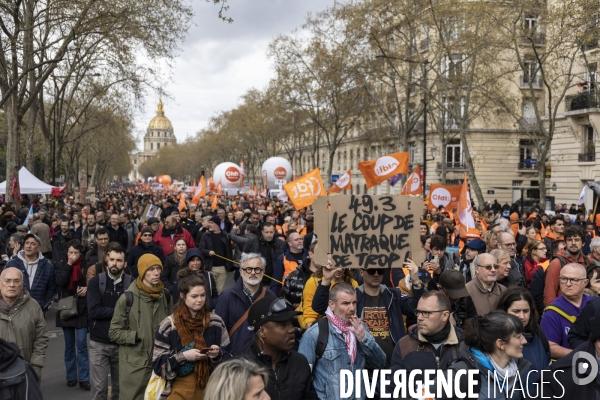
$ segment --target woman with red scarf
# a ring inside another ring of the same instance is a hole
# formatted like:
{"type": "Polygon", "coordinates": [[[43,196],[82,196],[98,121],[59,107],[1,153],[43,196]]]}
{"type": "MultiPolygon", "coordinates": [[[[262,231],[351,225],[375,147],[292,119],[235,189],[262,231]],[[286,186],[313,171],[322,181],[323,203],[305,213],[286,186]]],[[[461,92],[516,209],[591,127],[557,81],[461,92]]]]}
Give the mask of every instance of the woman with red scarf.
{"type": "Polygon", "coordinates": [[[173,314],[163,320],[156,331],[153,356],[153,369],[156,374],[166,379],[167,383],[161,395],[161,399],[175,400],[198,399],[204,399],[204,392],[210,373],[223,359],[228,357],[228,353],[222,349],[229,345],[229,336],[223,320],[217,315],[209,311],[206,299],[206,284],[204,276],[186,267],[178,272],[178,280],[179,298],[173,314]]]}
{"type": "Polygon", "coordinates": [[[56,326],[63,329],[65,344],[64,358],[66,370],[67,386],[72,387],[76,386],[79,380],[79,386],[86,390],[90,390],[87,338],[88,328],[88,316],[86,296],[87,290],[84,271],[82,269],[82,258],[83,246],[79,240],[75,239],[67,243],[67,258],[66,262],[57,263],[55,272],[57,284],[60,288],[61,298],[74,296],[77,303],[77,316],[64,320],[58,311],[56,315],[56,326]]]}
{"type": "Polygon", "coordinates": [[[535,272],[541,267],[545,270],[549,267],[549,261],[546,257],[546,253],[547,249],[545,243],[541,241],[537,240],[531,240],[527,242],[528,249],[528,253],[525,260],[524,265],[525,272],[526,278],[526,284],[528,289],[532,279],[535,272]]]}

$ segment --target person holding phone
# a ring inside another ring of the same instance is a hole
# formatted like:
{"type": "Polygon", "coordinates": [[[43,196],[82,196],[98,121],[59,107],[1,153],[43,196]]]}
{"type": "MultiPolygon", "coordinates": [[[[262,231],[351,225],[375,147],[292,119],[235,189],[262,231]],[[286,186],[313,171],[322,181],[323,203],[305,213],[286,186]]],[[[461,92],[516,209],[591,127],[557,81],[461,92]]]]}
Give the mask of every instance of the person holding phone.
{"type": "Polygon", "coordinates": [[[229,353],[221,348],[228,348],[230,341],[226,327],[222,319],[217,315],[209,311],[206,299],[206,284],[204,276],[187,267],[178,272],[178,279],[179,299],[173,314],[168,316],[161,322],[156,332],[155,337],[152,368],[156,374],[166,379],[167,383],[160,398],[175,399],[204,399],[204,392],[210,373],[229,353]]]}

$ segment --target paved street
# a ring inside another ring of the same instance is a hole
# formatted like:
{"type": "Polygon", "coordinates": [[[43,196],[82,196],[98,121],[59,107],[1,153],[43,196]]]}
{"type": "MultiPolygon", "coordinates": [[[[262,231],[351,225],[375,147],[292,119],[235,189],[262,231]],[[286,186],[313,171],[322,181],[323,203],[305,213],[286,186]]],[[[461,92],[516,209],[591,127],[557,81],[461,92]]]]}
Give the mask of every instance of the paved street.
{"type": "MultiPolygon", "coordinates": [[[[91,392],[83,390],[78,386],[70,388],[66,383],[66,373],[63,360],[64,350],[64,341],[62,329],[55,326],[55,322],[57,307],[57,303],[53,303],[46,316],[47,329],[50,338],[48,347],[45,367],[42,373],[42,392],[45,399],[54,400],[87,399],[91,398],[91,392]]],[[[229,273],[225,286],[226,289],[233,285],[233,273],[229,273]]]]}

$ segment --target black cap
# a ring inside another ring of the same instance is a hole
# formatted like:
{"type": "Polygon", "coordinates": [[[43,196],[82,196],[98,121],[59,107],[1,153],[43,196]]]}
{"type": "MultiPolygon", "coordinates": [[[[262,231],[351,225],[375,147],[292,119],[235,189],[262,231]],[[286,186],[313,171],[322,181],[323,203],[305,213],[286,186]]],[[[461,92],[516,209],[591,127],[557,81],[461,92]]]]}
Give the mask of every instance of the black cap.
{"type": "Polygon", "coordinates": [[[25,241],[29,238],[33,238],[40,244],[38,245],[42,245],[41,239],[38,236],[31,233],[29,233],[24,236],[24,241],[25,241]]]}
{"type": "Polygon", "coordinates": [[[151,233],[153,235],[154,233],[150,227],[144,227],[141,232],[141,234],[147,233],[151,233]]]}
{"type": "Polygon", "coordinates": [[[150,225],[154,223],[159,223],[160,221],[159,219],[155,217],[150,217],[152,218],[149,218],[147,222],[149,226],[150,225]]]}
{"type": "Polygon", "coordinates": [[[210,221],[216,224],[216,225],[220,225],[221,223],[221,219],[217,216],[213,216],[210,221]]]}
{"type": "Polygon", "coordinates": [[[265,297],[255,302],[250,308],[248,315],[248,322],[249,326],[248,329],[256,331],[265,323],[270,321],[283,322],[293,319],[300,313],[295,311],[292,305],[283,298],[278,298],[272,296],[268,297],[265,297]],[[279,311],[272,311],[275,305],[279,311]],[[279,301],[284,303],[276,303],[279,301]]]}
{"type": "Polygon", "coordinates": [[[469,296],[469,294],[466,289],[464,276],[457,270],[449,269],[445,269],[440,276],[438,283],[441,286],[451,299],[455,300],[469,296]]]}

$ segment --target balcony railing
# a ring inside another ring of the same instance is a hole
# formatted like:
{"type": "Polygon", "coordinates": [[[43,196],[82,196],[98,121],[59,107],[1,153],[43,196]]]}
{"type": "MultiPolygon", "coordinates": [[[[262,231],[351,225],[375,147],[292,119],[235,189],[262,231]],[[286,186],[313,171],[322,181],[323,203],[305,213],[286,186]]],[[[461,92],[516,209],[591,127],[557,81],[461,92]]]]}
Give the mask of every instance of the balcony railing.
{"type": "Polygon", "coordinates": [[[520,162],[518,165],[518,170],[523,171],[537,171],[538,167],[537,168],[537,163],[525,162],[520,162]]]}
{"type": "Polygon", "coordinates": [[[586,153],[582,154],[579,154],[578,162],[594,162],[596,157],[595,153],[586,153]]]}
{"type": "MultiPolygon", "coordinates": [[[[466,167],[463,161],[450,161],[445,163],[446,167],[446,170],[464,170],[467,168],[466,167]]],[[[441,170],[442,168],[442,163],[437,163],[437,170],[441,170]]]]}
{"type": "Polygon", "coordinates": [[[565,97],[565,107],[567,111],[572,111],[598,107],[598,95],[594,92],[584,92],[574,95],[569,95],[565,97]]]}
{"type": "Polygon", "coordinates": [[[544,45],[545,43],[545,33],[541,32],[538,32],[530,36],[524,36],[522,39],[522,43],[528,45],[532,44],[538,46],[544,45]]]}
{"type": "Polygon", "coordinates": [[[526,89],[530,88],[530,86],[536,89],[541,89],[542,87],[542,81],[541,77],[537,76],[533,77],[522,75],[521,74],[520,81],[520,87],[526,89]]]}
{"type": "Polygon", "coordinates": [[[592,50],[598,48],[598,40],[593,40],[588,43],[587,43],[582,46],[582,50],[585,52],[586,51],[592,50]]]}

